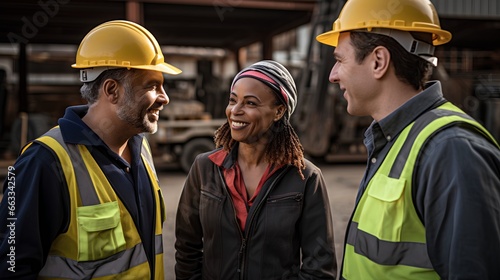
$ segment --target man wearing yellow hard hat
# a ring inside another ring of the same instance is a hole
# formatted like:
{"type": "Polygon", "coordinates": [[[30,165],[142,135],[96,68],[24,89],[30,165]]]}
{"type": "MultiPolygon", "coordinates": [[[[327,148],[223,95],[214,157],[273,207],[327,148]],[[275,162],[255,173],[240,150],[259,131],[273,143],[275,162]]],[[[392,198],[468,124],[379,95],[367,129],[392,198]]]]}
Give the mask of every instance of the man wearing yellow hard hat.
{"type": "Polygon", "coordinates": [[[348,226],[340,279],[500,279],[500,151],[498,143],[484,127],[444,98],[439,81],[428,81],[431,70],[438,62],[434,54],[434,47],[451,41],[451,34],[441,28],[436,10],[429,0],[348,0],[331,30],[316,37],[319,42],[335,47],[333,52],[336,62],[331,71],[329,81],[339,85],[347,102],[347,113],[358,116],[371,116],[374,120],[365,133],[364,141],[368,151],[368,164],[358,192],[354,212],[348,226]]]}
{"type": "Polygon", "coordinates": [[[138,24],[120,19],[104,23],[94,28],[83,38],[76,55],[76,63],[71,66],[80,69],[81,95],[88,101],[87,105],[68,107],[56,127],[26,146],[12,168],[15,176],[15,188],[6,180],[4,187],[4,198],[0,207],[0,220],[2,237],[0,241],[0,274],[15,279],[164,279],[163,262],[162,227],[165,218],[163,201],[149,146],[143,133],[156,132],[160,111],[170,101],[163,87],[163,73],[175,75],[182,71],[166,63],[159,44],[150,32],[138,24]],[[15,212],[7,207],[15,196],[15,212]],[[15,245],[7,238],[15,233],[15,245]],[[15,229],[9,228],[9,222],[15,222],[15,229]],[[13,257],[15,262],[14,269],[9,263],[13,257]]]}

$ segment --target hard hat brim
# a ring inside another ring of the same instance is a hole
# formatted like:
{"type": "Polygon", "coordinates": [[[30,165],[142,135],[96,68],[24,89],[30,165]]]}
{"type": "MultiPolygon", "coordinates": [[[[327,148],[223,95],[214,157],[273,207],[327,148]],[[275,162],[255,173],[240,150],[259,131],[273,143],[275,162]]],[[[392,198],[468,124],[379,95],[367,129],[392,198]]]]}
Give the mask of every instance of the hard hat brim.
{"type": "Polygon", "coordinates": [[[182,71],[182,70],[170,64],[166,63],[161,63],[163,64],[151,65],[138,66],[130,67],[131,68],[147,70],[157,71],[172,75],[177,75],[183,72],[182,71]]]}
{"type": "Polygon", "coordinates": [[[339,34],[340,32],[331,30],[333,31],[330,31],[317,35],[316,40],[321,43],[324,44],[336,47],[338,43],[339,34]]]}
{"type": "MultiPolygon", "coordinates": [[[[427,28],[419,27],[419,29],[408,27],[410,28],[392,28],[383,26],[382,28],[394,29],[399,30],[411,32],[411,31],[424,32],[432,33],[434,38],[433,39],[433,45],[436,46],[444,44],[450,41],[452,37],[451,33],[445,30],[438,30],[434,28],[427,28]]],[[[318,35],[316,38],[317,41],[324,44],[336,47],[338,43],[338,40],[340,32],[347,32],[354,31],[357,29],[349,29],[345,30],[331,30],[327,32],[318,35]]],[[[365,29],[375,28],[377,26],[370,26],[365,29]]]]}
{"type": "MultiPolygon", "coordinates": [[[[152,65],[147,65],[129,66],[111,65],[112,67],[123,68],[129,68],[147,70],[157,71],[172,75],[176,75],[182,73],[182,70],[170,64],[166,63],[160,63],[162,64],[152,65]]],[[[89,68],[104,67],[110,67],[110,65],[98,65],[93,67],[89,67],[89,65],[78,66],[77,64],[72,64],[71,66],[72,68],[81,69],[89,68]]]]}

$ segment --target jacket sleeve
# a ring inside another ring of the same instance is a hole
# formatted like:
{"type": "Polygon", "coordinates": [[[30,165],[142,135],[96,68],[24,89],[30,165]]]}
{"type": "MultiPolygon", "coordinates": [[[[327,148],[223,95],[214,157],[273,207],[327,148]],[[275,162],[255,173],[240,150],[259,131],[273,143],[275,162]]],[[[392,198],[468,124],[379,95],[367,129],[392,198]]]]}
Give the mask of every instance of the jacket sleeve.
{"type": "Polygon", "coordinates": [[[299,279],[336,279],[337,267],[331,211],[326,185],[322,174],[319,169],[315,169],[311,176],[305,178],[307,180],[305,189],[303,211],[300,224],[301,238],[302,263],[299,275],[299,279]]]}
{"type": "Polygon", "coordinates": [[[194,162],[186,179],[179,201],[176,217],[175,236],[176,236],[175,247],[176,251],[175,256],[176,262],[175,267],[176,279],[202,279],[203,241],[203,236],[199,213],[200,189],[200,178],[199,159],[197,158],[194,162]]]}
{"type": "Polygon", "coordinates": [[[420,163],[419,168],[415,201],[416,208],[425,224],[429,257],[437,273],[444,279],[500,279],[500,151],[484,139],[479,137],[468,131],[460,130],[453,130],[448,132],[442,131],[429,143],[420,163]]]}
{"type": "Polygon", "coordinates": [[[33,144],[16,162],[10,169],[3,186],[3,198],[0,204],[0,279],[35,279],[45,262],[51,245],[56,236],[66,227],[68,217],[67,190],[61,173],[57,168],[57,162],[51,152],[37,144],[33,144]]]}

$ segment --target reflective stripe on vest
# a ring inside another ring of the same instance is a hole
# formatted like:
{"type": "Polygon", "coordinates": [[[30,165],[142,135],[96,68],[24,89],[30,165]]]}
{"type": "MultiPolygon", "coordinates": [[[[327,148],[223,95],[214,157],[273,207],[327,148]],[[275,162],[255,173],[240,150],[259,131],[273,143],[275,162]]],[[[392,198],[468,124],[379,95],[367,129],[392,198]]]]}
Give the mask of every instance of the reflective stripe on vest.
{"type": "Polygon", "coordinates": [[[447,127],[458,124],[465,126],[482,134],[498,147],[498,144],[487,130],[451,103],[447,102],[438,108],[426,113],[415,122],[406,127],[397,138],[378,170],[370,181],[357,206],[351,221],[347,235],[343,268],[342,279],[440,279],[431,264],[428,254],[424,227],[414,207],[412,197],[412,182],[414,167],[427,141],[437,132],[447,127]]]}
{"type": "MultiPolygon", "coordinates": [[[[66,180],[70,197],[70,221],[67,232],[60,234],[52,244],[47,260],[39,275],[40,279],[116,279],[151,279],[150,267],[140,237],[130,214],[118,197],[100,168],[84,145],[78,145],[66,144],[63,140],[59,127],[55,127],[35,141],[51,149],[57,155],[66,180]]],[[[154,168],[150,151],[146,140],[144,139],[141,156],[153,187],[153,193],[156,205],[155,234],[155,279],[163,279],[163,259],[162,226],[164,219],[164,209],[163,200],[154,168]]]]}

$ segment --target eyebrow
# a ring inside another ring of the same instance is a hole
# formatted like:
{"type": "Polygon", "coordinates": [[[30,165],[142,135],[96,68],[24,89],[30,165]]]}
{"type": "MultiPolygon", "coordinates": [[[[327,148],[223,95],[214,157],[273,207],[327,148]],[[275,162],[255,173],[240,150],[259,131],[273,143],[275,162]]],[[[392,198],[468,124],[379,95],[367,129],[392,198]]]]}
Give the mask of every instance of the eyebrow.
{"type": "MultiPolygon", "coordinates": [[[[256,96],[252,94],[248,95],[244,95],[243,98],[244,99],[253,98],[261,102],[260,98],[259,98],[256,96]]],[[[231,90],[230,95],[234,96],[238,96],[233,90],[232,92],[231,90]]]]}
{"type": "Polygon", "coordinates": [[[342,56],[334,51],[333,54],[334,58],[337,60],[340,58],[342,58],[342,56]]]}
{"type": "Polygon", "coordinates": [[[150,80],[155,81],[161,84],[163,84],[165,81],[165,79],[161,77],[155,77],[150,80]]]}
{"type": "Polygon", "coordinates": [[[144,85],[148,85],[155,84],[164,85],[164,80],[160,78],[155,77],[151,77],[149,78],[148,78],[144,80],[143,81],[144,85]]]}

